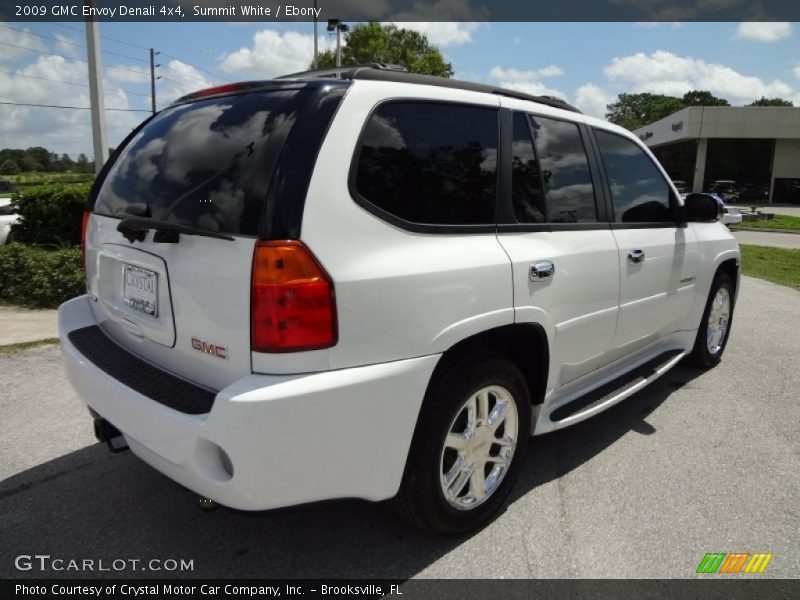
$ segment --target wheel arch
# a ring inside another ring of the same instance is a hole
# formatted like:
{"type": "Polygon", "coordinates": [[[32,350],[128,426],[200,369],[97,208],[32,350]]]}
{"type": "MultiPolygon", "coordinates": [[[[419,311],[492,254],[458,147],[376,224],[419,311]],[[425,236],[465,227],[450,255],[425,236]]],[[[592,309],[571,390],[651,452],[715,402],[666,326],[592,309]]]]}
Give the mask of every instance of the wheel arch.
{"type": "Polygon", "coordinates": [[[492,351],[504,356],[518,367],[524,376],[531,398],[532,404],[542,404],[545,395],[550,361],[548,338],[544,328],[539,323],[518,323],[498,327],[478,333],[459,341],[445,351],[438,362],[431,378],[432,381],[451,362],[469,354],[492,351]]]}

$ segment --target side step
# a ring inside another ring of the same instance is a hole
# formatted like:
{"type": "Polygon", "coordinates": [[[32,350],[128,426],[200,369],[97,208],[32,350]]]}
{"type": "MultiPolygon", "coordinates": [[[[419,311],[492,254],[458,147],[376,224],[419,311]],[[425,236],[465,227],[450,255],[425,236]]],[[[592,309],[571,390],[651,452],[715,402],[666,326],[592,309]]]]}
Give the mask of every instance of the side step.
{"type": "Polygon", "coordinates": [[[655,378],[663,368],[673,366],[685,353],[680,350],[671,350],[663,353],[625,374],[554,410],[548,417],[553,423],[558,424],[566,420],[581,416],[585,413],[594,412],[596,408],[606,404],[610,406],[633,394],[655,378]]]}

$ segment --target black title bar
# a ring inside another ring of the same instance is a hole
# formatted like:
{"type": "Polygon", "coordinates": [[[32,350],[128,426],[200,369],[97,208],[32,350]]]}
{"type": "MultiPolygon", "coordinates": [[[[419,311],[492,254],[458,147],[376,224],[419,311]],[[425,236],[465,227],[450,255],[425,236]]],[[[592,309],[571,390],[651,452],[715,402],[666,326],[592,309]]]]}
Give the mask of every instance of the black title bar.
{"type": "Polygon", "coordinates": [[[0,20],[17,22],[94,20],[98,21],[185,22],[199,21],[262,22],[277,22],[339,19],[350,22],[373,21],[428,21],[487,22],[491,21],[556,22],[737,21],[800,21],[800,2],[793,0],[566,0],[559,1],[463,0],[424,2],[417,0],[301,0],[289,2],[229,0],[96,0],[91,3],[81,0],[0,0],[0,20]]]}

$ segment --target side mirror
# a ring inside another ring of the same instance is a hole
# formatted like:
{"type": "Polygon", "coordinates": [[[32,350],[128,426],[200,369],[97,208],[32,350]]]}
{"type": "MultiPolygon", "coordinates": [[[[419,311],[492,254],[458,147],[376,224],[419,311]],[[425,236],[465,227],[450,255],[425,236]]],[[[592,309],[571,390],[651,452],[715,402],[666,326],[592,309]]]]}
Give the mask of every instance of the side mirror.
{"type": "Polygon", "coordinates": [[[687,195],[684,201],[684,211],[686,222],[713,222],[718,220],[721,216],[722,208],[718,201],[710,195],[697,193],[692,193],[687,195]]]}

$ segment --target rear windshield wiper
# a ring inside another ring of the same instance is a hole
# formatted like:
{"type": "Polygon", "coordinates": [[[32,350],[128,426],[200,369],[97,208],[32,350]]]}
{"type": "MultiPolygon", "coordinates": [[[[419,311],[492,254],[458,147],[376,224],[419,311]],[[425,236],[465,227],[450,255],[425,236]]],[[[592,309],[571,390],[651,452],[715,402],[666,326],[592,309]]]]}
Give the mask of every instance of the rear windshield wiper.
{"type": "Polygon", "coordinates": [[[148,230],[155,230],[153,241],[157,243],[177,243],[179,239],[179,234],[194,235],[230,241],[235,241],[234,237],[220,233],[210,231],[196,227],[163,221],[147,217],[131,216],[121,220],[117,227],[118,231],[132,243],[136,240],[143,241],[148,230]]]}

